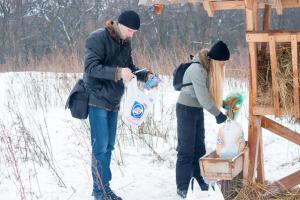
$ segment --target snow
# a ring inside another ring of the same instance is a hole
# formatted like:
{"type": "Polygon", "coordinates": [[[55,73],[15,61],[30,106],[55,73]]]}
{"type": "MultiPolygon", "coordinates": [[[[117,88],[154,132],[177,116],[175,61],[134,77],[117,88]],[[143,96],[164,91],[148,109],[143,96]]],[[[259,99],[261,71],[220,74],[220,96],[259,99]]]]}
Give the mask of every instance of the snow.
{"type": "MultiPolygon", "coordinates": [[[[64,110],[64,104],[69,91],[81,74],[63,74],[49,73],[23,72],[21,73],[4,73],[0,74],[2,85],[0,89],[0,111],[4,113],[0,117],[0,199],[18,200],[23,194],[23,199],[64,200],[74,200],[91,199],[91,174],[90,170],[91,150],[89,140],[88,122],[84,121],[73,119],[68,111],[64,110]]],[[[164,77],[159,89],[147,93],[156,99],[152,116],[143,130],[130,129],[120,121],[118,125],[118,135],[111,165],[113,177],[111,184],[112,188],[125,199],[136,200],[151,200],[155,199],[166,200],[177,199],[176,193],[175,176],[176,150],[176,123],[175,106],[178,93],[174,91],[168,78],[164,77]]],[[[265,175],[268,180],[273,181],[285,176],[300,169],[300,147],[263,129],[265,175]]],[[[215,124],[215,118],[205,111],[206,145],[208,153],[215,148],[218,129],[220,125],[215,124]]],[[[233,91],[242,91],[247,94],[247,83],[236,80],[228,80],[225,89],[225,95],[233,91]]],[[[248,119],[248,99],[246,94],[245,103],[237,121],[242,125],[247,139],[248,119]]],[[[293,130],[299,132],[299,125],[287,125],[293,130]]]]}

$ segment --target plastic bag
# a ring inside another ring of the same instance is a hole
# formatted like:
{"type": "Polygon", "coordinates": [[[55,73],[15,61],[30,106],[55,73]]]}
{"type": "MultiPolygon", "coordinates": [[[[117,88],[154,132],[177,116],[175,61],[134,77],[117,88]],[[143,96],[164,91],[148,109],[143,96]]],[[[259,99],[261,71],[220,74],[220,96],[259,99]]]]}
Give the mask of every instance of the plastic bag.
{"type": "Polygon", "coordinates": [[[125,105],[122,115],[122,118],[127,125],[134,126],[136,127],[140,125],[145,121],[146,117],[149,113],[150,107],[152,104],[151,100],[152,99],[147,96],[140,90],[139,89],[137,85],[137,80],[135,76],[128,84],[127,87],[128,88],[126,98],[125,96],[125,101],[124,105],[125,105]]]}
{"type": "Polygon", "coordinates": [[[236,119],[241,109],[243,103],[244,97],[245,96],[241,93],[236,92],[238,93],[233,93],[227,96],[223,102],[223,107],[226,111],[226,115],[227,115],[229,119],[234,120],[236,119]]]}
{"type": "Polygon", "coordinates": [[[217,183],[214,184],[210,183],[209,185],[209,189],[206,191],[202,191],[200,187],[195,178],[191,178],[187,194],[186,200],[224,200],[223,194],[222,193],[217,183]]]}
{"type": "Polygon", "coordinates": [[[230,120],[228,120],[219,130],[218,134],[217,139],[216,153],[222,158],[230,159],[236,156],[244,149],[245,145],[244,133],[242,129],[242,128],[238,122],[230,120]]]}

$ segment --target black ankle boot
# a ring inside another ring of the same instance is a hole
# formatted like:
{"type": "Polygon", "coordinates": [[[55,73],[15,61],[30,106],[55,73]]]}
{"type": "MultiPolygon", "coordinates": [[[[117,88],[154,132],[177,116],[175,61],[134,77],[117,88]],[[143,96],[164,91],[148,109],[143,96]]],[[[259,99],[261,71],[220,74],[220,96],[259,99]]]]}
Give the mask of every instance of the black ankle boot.
{"type": "Polygon", "coordinates": [[[182,198],[183,199],[185,199],[187,195],[187,191],[185,190],[183,190],[177,189],[177,192],[178,196],[182,198]]]}
{"type": "Polygon", "coordinates": [[[108,195],[104,194],[106,195],[96,195],[94,196],[94,200],[111,200],[111,199],[108,195]]]}
{"type": "Polygon", "coordinates": [[[109,188],[108,188],[106,192],[106,194],[109,198],[109,200],[122,200],[122,198],[118,196],[109,188]]]}
{"type": "Polygon", "coordinates": [[[204,180],[202,176],[200,178],[196,178],[197,181],[202,191],[207,191],[209,187],[209,186],[204,180]]]}

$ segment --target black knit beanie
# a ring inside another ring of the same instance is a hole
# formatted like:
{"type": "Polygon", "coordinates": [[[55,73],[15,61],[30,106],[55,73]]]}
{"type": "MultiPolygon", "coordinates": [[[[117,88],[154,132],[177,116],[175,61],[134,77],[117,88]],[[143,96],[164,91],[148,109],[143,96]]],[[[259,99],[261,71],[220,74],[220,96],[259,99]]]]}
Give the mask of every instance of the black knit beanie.
{"type": "Polygon", "coordinates": [[[135,30],[138,30],[140,26],[140,18],[138,14],[134,11],[130,10],[125,10],[127,11],[122,12],[118,19],[118,21],[121,25],[122,24],[127,27],[135,30]]]}
{"type": "Polygon", "coordinates": [[[228,48],[226,44],[222,41],[218,41],[218,42],[214,44],[210,50],[207,55],[208,55],[208,57],[214,60],[223,61],[229,60],[230,56],[230,53],[228,48]]]}

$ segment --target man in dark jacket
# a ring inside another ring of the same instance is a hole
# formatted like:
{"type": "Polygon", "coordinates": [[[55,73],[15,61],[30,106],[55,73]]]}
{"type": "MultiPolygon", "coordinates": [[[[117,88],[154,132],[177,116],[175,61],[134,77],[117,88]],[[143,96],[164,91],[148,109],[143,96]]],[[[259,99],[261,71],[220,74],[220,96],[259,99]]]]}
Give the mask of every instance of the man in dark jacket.
{"type": "MultiPolygon", "coordinates": [[[[83,77],[84,83],[89,93],[89,121],[91,129],[92,159],[93,195],[96,200],[123,200],[119,197],[111,190],[109,183],[111,179],[110,163],[111,159],[111,153],[114,148],[116,133],[118,111],[120,107],[120,102],[124,92],[124,83],[132,79],[135,71],[140,69],[133,64],[131,53],[131,45],[130,40],[133,36],[140,26],[140,19],[138,14],[133,11],[130,10],[122,12],[117,21],[108,21],[105,28],[94,31],[88,37],[86,41],[85,50],[84,73],[83,77]]],[[[138,80],[142,81],[146,81],[150,73],[145,70],[136,74],[138,80]]]]}

